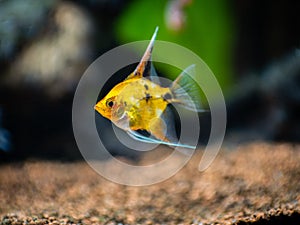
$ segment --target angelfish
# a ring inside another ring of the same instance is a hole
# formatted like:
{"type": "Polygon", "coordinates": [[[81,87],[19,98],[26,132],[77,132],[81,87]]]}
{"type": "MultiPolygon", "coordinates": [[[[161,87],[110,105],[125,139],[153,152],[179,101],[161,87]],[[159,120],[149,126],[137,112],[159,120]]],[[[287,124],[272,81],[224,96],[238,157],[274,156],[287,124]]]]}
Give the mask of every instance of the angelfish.
{"type": "Polygon", "coordinates": [[[167,129],[168,124],[174,121],[168,121],[169,114],[168,105],[176,103],[190,110],[197,111],[202,111],[199,89],[197,84],[192,77],[195,76],[195,65],[191,65],[182,72],[169,87],[162,87],[157,80],[157,76],[152,63],[151,58],[153,48],[158,29],[157,27],[143,56],[136,68],[124,81],[119,83],[111,89],[107,95],[94,106],[94,109],[104,117],[112,121],[115,125],[124,130],[133,138],[140,141],[151,143],[165,144],[171,146],[177,146],[189,148],[195,147],[176,142],[176,137],[169,135],[167,129]],[[149,133],[150,137],[140,134],[138,130],[143,130],[149,133]]]}

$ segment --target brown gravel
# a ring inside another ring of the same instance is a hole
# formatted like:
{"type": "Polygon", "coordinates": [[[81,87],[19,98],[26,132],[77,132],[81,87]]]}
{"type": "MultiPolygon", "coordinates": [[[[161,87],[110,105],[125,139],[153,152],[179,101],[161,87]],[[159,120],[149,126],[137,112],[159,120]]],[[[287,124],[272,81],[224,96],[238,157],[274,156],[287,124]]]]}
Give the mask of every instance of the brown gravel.
{"type": "MultiPolygon", "coordinates": [[[[93,171],[85,162],[71,163],[29,161],[24,163],[9,164],[0,166],[0,225],[9,224],[161,224],[289,224],[300,224],[300,146],[294,146],[287,144],[277,145],[258,143],[238,147],[223,149],[209,169],[202,173],[197,170],[199,159],[201,152],[195,155],[191,161],[179,172],[171,178],[161,183],[144,187],[129,187],[109,182],[93,171]]],[[[153,160],[153,156],[148,156],[142,161],[153,160]]]]}

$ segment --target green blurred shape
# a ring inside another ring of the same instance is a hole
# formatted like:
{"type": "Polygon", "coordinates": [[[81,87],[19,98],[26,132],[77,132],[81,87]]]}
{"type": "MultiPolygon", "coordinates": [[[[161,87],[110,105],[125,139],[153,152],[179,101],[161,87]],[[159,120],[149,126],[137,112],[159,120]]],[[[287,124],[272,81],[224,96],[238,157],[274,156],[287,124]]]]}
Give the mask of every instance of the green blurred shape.
{"type": "MultiPolygon", "coordinates": [[[[186,23],[184,28],[179,32],[172,31],[167,28],[165,22],[165,14],[168,1],[156,0],[137,0],[132,2],[120,17],[116,25],[116,34],[120,42],[125,42],[150,39],[157,25],[159,28],[157,39],[167,41],[173,42],[188,48],[202,58],[214,73],[224,92],[229,88],[232,81],[233,68],[232,57],[232,48],[234,33],[233,23],[230,12],[228,2],[220,0],[195,0],[183,9],[186,15],[186,23]]],[[[179,75],[175,73],[174,69],[170,68],[166,65],[160,65],[158,69],[168,76],[173,79],[179,75]]]]}

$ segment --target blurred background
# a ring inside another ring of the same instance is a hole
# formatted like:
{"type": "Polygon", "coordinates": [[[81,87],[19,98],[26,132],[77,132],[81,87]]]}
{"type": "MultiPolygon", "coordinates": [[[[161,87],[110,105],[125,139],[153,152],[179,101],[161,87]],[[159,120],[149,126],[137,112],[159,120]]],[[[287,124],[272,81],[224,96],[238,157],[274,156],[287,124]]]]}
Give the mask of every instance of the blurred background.
{"type": "MultiPolygon", "coordinates": [[[[192,50],[202,58],[214,72],[224,92],[227,104],[228,116],[228,128],[226,136],[226,143],[240,143],[259,140],[299,143],[300,139],[300,24],[300,1],[218,0],[78,0],[69,1],[57,0],[0,0],[0,162],[6,162],[35,158],[67,160],[80,160],[81,156],[73,137],[71,115],[73,96],[79,79],[91,62],[108,50],[126,42],[149,39],[157,25],[160,29],[158,39],[177,43],[192,50]]],[[[124,154],[124,146],[107,138],[108,143],[114,154],[124,154]]],[[[203,133],[209,133],[209,115],[204,115],[201,119],[205,127],[203,133]]],[[[173,74],[161,65],[158,69],[161,74],[169,74],[173,80],[178,74],[173,74]]],[[[104,122],[109,126],[109,121],[104,122]]]]}

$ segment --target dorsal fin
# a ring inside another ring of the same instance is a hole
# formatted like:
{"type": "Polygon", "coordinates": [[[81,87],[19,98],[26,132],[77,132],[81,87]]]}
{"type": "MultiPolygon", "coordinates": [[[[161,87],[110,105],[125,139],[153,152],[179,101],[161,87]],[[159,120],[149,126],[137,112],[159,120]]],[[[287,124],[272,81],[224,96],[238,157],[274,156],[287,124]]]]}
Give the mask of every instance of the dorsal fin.
{"type": "Polygon", "coordinates": [[[151,57],[154,44],[157,35],[158,29],[158,27],[156,27],[154,34],[153,34],[149,44],[141,60],[136,68],[126,79],[139,78],[143,77],[144,76],[151,76],[151,65],[152,67],[151,61],[151,57]]]}

